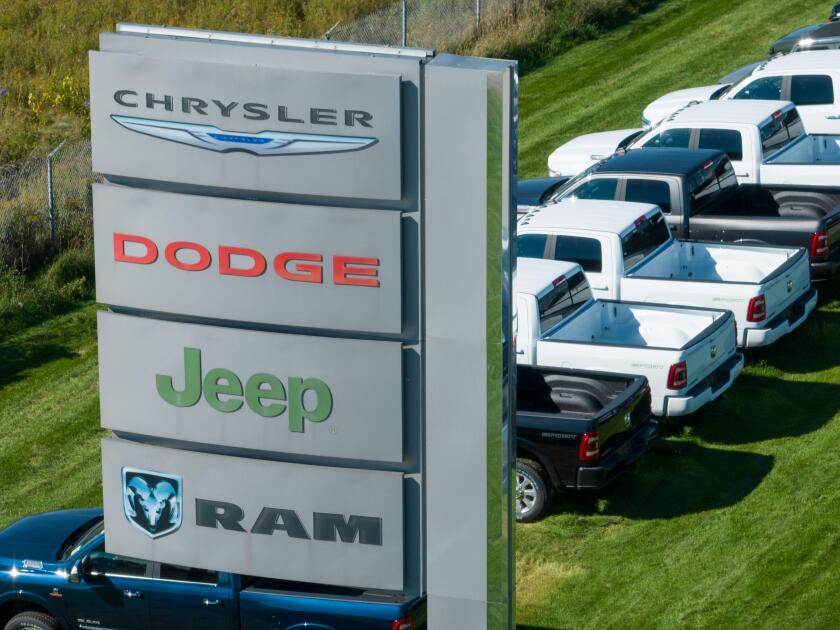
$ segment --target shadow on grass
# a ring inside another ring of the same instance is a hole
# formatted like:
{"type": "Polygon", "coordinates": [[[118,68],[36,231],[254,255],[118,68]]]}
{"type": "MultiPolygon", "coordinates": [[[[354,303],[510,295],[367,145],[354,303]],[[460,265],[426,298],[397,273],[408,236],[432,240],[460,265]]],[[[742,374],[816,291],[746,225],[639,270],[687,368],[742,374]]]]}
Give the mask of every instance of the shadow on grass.
{"type": "Polygon", "coordinates": [[[733,389],[718,401],[683,422],[684,426],[691,427],[693,433],[707,442],[731,445],[752,443],[775,439],[800,436],[818,430],[840,412],[840,384],[803,381],[793,381],[764,376],[748,374],[741,376],[733,389]]]}
{"type": "Polygon", "coordinates": [[[747,363],[752,364],[763,362],[785,372],[797,374],[819,372],[837,367],[840,354],[840,312],[823,310],[818,310],[798,329],[772,346],[765,348],[749,350],[746,355],[747,363]]]}
{"type": "Polygon", "coordinates": [[[708,448],[683,440],[668,440],[658,443],[636,469],[624,475],[601,493],[571,493],[560,496],[553,504],[550,513],[570,513],[580,515],[617,515],[632,519],[665,519],[732,506],[747,497],[762,481],[773,468],[774,457],[754,453],[708,448]]]}
{"type": "Polygon", "coordinates": [[[0,364],[4,368],[0,372],[0,387],[8,385],[21,379],[24,371],[35,368],[55,360],[77,356],[77,354],[62,346],[49,343],[43,345],[17,344],[13,342],[0,343],[0,364]]]}

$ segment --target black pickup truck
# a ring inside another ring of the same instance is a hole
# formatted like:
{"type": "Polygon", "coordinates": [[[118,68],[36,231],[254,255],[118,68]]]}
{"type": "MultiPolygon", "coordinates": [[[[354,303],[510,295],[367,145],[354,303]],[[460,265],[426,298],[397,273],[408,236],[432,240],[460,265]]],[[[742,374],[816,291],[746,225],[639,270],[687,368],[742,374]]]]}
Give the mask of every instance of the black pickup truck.
{"type": "Polygon", "coordinates": [[[721,151],[704,149],[649,149],[641,148],[619,153],[598,163],[557,190],[551,199],[556,200],[568,197],[642,202],[660,205],[675,238],[732,243],[744,243],[802,247],[809,251],[812,280],[830,279],[840,268],[840,201],[835,195],[813,191],[774,192],[756,185],[739,185],[728,156],[721,151]]]}
{"type": "Polygon", "coordinates": [[[519,365],[518,369],[516,495],[516,518],[520,523],[538,520],[548,506],[553,493],[557,491],[599,489],[636,463],[659,434],[659,424],[650,415],[650,392],[646,377],[559,370],[519,365]]]}

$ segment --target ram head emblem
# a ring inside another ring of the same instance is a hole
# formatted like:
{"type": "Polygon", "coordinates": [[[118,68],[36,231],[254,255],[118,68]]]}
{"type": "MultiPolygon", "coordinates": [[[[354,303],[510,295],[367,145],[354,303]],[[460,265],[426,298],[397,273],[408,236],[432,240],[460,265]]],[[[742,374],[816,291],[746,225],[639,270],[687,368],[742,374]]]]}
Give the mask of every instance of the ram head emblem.
{"type": "Polygon", "coordinates": [[[182,519],[182,481],[180,476],[142,470],[125,468],[122,472],[123,503],[125,516],[133,526],[154,539],[174,532],[180,527],[182,519]]]}

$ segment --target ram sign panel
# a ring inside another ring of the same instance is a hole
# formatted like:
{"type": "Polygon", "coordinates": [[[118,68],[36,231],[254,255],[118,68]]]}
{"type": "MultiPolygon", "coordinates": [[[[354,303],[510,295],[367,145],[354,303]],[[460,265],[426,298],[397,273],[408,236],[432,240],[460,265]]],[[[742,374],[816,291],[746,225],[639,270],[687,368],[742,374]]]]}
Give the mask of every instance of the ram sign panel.
{"type": "Polygon", "coordinates": [[[274,325],[394,334],[402,331],[402,282],[400,213],[390,211],[307,206],[189,195],[102,184],[94,187],[94,220],[98,301],[110,305],[208,318],[274,325]]]}
{"type": "Polygon", "coordinates": [[[117,439],[105,439],[102,443],[106,552],[198,568],[298,581],[364,588],[401,589],[403,585],[403,473],[344,469],[240,458],[155,447],[117,439]]]}
{"type": "Polygon", "coordinates": [[[90,52],[93,170],[112,176],[152,180],[228,190],[386,200],[395,201],[401,199],[400,75],[317,72],[223,63],[214,63],[114,53],[90,52]]]}
{"type": "Polygon", "coordinates": [[[402,354],[400,342],[353,340],[249,331],[195,324],[176,323],[104,312],[99,314],[101,416],[103,427],[122,432],[234,448],[369,461],[403,462],[402,354]]]}

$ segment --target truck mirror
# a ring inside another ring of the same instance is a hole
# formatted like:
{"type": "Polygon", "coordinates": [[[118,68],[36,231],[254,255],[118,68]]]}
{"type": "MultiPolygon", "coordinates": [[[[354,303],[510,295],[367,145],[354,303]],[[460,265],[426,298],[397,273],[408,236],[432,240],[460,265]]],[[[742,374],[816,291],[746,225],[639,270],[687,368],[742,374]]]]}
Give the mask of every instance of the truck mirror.
{"type": "Polygon", "coordinates": [[[73,564],[67,577],[67,581],[70,583],[77,584],[81,582],[82,572],[82,561],[78,561],[73,564]]]}

